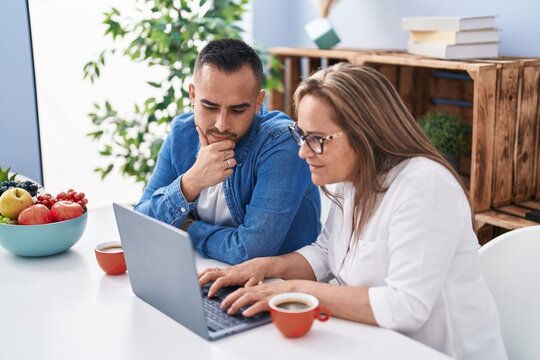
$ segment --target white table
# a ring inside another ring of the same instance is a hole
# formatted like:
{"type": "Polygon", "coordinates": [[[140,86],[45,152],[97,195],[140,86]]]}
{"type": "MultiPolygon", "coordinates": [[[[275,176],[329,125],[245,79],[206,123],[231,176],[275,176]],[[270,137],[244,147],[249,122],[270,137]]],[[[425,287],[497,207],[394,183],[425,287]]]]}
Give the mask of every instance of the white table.
{"type": "MultiPolygon", "coordinates": [[[[308,335],[299,339],[286,339],[270,324],[213,342],[206,341],[137,298],[131,291],[128,275],[105,276],[95,261],[93,247],[100,242],[119,240],[111,208],[90,211],[88,225],[82,239],[70,250],[62,254],[44,258],[27,258],[15,256],[0,248],[0,359],[159,359],[287,359],[427,359],[432,360],[449,358],[396,332],[333,318],[325,323],[316,322],[308,335]]],[[[198,259],[198,267],[215,266],[216,262],[198,259]]]]}

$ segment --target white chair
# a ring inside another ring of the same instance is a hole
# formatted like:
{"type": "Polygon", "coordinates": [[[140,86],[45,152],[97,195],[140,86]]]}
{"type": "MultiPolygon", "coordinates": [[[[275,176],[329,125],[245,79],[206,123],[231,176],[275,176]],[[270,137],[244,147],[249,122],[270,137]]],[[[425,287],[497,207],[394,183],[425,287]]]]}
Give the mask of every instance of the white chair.
{"type": "Polygon", "coordinates": [[[510,360],[540,359],[540,226],[532,226],[511,231],[499,236],[480,248],[481,269],[499,310],[503,340],[510,360]]]}

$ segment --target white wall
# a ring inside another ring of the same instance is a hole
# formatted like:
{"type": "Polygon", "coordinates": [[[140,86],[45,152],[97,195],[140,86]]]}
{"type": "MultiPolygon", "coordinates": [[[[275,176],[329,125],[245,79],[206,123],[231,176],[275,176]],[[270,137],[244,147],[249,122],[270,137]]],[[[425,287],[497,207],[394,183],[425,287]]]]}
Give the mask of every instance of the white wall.
{"type": "MultiPolygon", "coordinates": [[[[540,57],[540,27],[537,23],[540,12],[540,0],[516,0],[512,1],[498,0],[462,0],[444,1],[422,0],[341,0],[334,8],[329,17],[342,40],[338,47],[381,49],[406,49],[407,33],[400,28],[400,17],[411,16],[419,16],[500,15],[497,19],[498,26],[502,29],[501,35],[500,54],[506,56],[531,56],[540,57]]],[[[318,10],[310,0],[254,0],[253,10],[254,22],[253,36],[263,45],[271,46],[315,47],[304,32],[303,26],[309,21],[319,16],[318,10]]]]}
{"type": "Polygon", "coordinates": [[[131,111],[135,101],[140,103],[152,94],[152,89],[144,81],[161,79],[159,69],[149,69],[119,56],[109,60],[99,80],[93,85],[83,79],[83,67],[89,60],[93,60],[100,51],[113,43],[104,37],[103,12],[114,6],[129,14],[135,2],[118,0],[98,1],[68,0],[30,0],[30,13],[32,26],[43,160],[44,178],[46,190],[54,194],[72,188],[86,193],[90,207],[102,207],[112,202],[135,203],[142,193],[142,186],[115,172],[101,182],[99,174],[93,172],[94,168],[105,164],[106,160],[97,153],[98,146],[84,135],[94,129],[87,115],[92,109],[92,104],[107,99],[121,111],[131,111]]]}

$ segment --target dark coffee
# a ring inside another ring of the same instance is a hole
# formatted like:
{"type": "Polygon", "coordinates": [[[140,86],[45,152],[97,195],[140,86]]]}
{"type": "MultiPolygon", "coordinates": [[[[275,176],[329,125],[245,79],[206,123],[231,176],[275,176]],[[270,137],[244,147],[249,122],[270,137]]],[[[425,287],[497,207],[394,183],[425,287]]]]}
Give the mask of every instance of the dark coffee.
{"type": "Polygon", "coordinates": [[[286,301],[276,305],[278,308],[286,310],[291,310],[293,311],[309,309],[310,305],[303,302],[297,301],[286,301]]]}

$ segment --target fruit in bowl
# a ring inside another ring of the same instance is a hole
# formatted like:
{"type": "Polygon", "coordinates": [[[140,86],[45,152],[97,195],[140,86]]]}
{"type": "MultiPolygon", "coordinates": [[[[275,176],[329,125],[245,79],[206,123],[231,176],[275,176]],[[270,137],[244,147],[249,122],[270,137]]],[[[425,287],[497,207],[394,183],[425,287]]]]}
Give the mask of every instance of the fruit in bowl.
{"type": "Polygon", "coordinates": [[[5,217],[13,219],[17,218],[20,213],[25,209],[30,206],[34,204],[32,197],[26,190],[19,188],[12,188],[5,191],[0,197],[0,214],[5,217]]]}
{"type": "MultiPolygon", "coordinates": [[[[54,197],[50,194],[38,195],[36,191],[33,195],[20,184],[27,184],[20,182],[12,186],[13,179],[4,180],[3,185],[7,181],[9,188],[0,188],[0,245],[14,254],[24,256],[46,256],[56,254],[67,250],[75,244],[83,234],[87,221],[86,205],[88,201],[83,192],[77,192],[72,189],[58,194],[54,197]]],[[[0,181],[2,176],[0,166],[0,181]]]]}
{"type": "Polygon", "coordinates": [[[53,205],[50,210],[50,217],[55,221],[62,221],[71,219],[83,215],[84,210],[79,204],[69,201],[62,200],[57,202],[53,205]]]}
{"type": "Polygon", "coordinates": [[[46,224],[54,221],[51,213],[49,209],[45,205],[39,204],[35,204],[25,209],[19,214],[18,219],[18,225],[35,225],[46,224]]]}
{"type": "Polygon", "coordinates": [[[41,186],[37,183],[27,178],[16,173],[11,173],[11,168],[3,168],[0,165],[0,196],[6,191],[12,188],[20,188],[26,190],[33,197],[37,196],[37,194],[41,186]]]}

